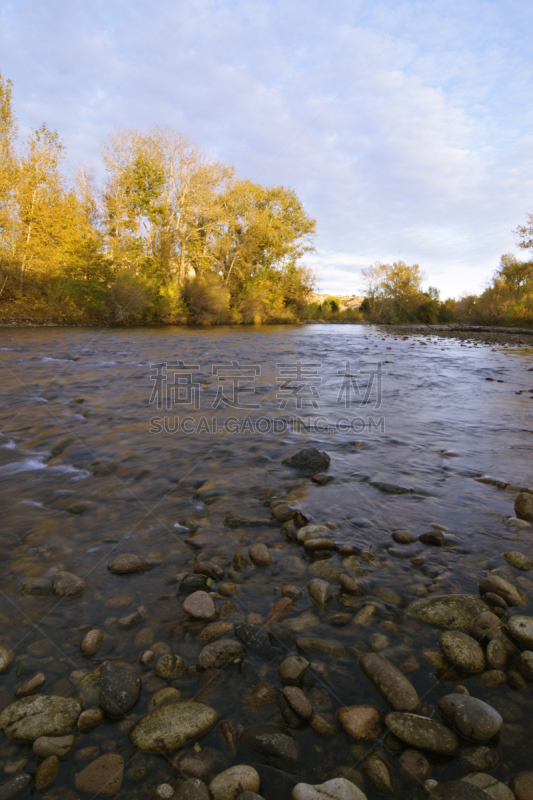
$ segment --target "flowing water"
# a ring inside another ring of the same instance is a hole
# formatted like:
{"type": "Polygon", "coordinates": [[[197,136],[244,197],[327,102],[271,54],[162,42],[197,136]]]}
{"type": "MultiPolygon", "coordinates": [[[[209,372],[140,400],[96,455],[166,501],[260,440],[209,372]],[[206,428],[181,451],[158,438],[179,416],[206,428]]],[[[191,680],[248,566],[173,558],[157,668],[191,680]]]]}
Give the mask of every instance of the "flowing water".
{"type": "MultiPolygon", "coordinates": [[[[200,627],[183,613],[179,582],[199,559],[217,561],[237,590],[216,604],[235,603],[234,620],[266,618],[287,582],[304,589],[286,623],[298,618],[296,635],[338,642],[348,656],[313,655],[304,686],[318,713],[333,714],[341,707],[369,703],[386,713],[385,705],[357,665],[358,654],[377,649],[406,672],[423,700],[422,713],[435,714],[436,702],[455,684],[437,681],[422,651],[437,650],[441,629],[416,620],[406,609],[413,600],[436,593],[478,593],[478,583],[492,568],[527,593],[533,589],[529,573],[510,568],[501,553],[515,549],[533,557],[533,527],[514,518],[515,487],[533,487],[533,438],[532,349],[491,346],[429,336],[401,337],[366,326],[305,326],[193,329],[167,327],[95,331],[91,329],[11,329],[1,332],[0,486],[2,495],[0,641],[15,653],[14,664],[1,676],[0,709],[14,702],[14,690],[37,670],[47,677],[39,692],[76,696],[80,670],[92,670],[105,659],[122,659],[136,666],[144,683],[141,698],[126,721],[108,721],[81,737],[74,752],[62,763],[49,797],[74,798],[74,776],[85,763],[76,751],[93,746],[92,755],[119,752],[128,764],[120,797],[149,798],[157,784],[176,780],[166,757],[136,753],[126,737],[133,721],[147,712],[149,695],[168,684],[212,706],[239,730],[263,721],[284,723],[277,709],[246,700],[259,682],[282,688],[275,669],[286,654],[281,645],[270,662],[250,654],[224,670],[223,679],[199,689],[193,669],[172,683],[138,664],[139,654],[155,643],[193,665],[203,645],[196,635],[200,627]],[[311,522],[328,523],[335,542],[352,547],[316,561],[280,527],[246,524],[246,519],[270,519],[269,501],[287,497],[311,522]],[[321,486],[281,462],[307,446],[329,453],[331,481],[321,486]],[[431,523],[445,527],[445,546],[399,545],[390,538],[393,529],[406,529],[417,536],[432,529],[431,523]],[[78,598],[61,601],[48,588],[58,569],[83,577],[86,588],[78,598]],[[135,553],[152,561],[152,570],[124,577],[109,573],[107,563],[119,553],[135,553]],[[273,565],[235,569],[232,557],[260,540],[271,548],[273,565]],[[338,597],[338,574],[349,571],[360,578],[368,591],[346,608],[338,597]],[[335,595],[323,610],[317,607],[304,588],[316,575],[330,581],[335,595]],[[81,655],[79,642],[93,625],[105,630],[104,644],[92,659],[81,655]],[[327,619],[338,610],[354,614],[371,605],[368,621],[334,628],[327,619]],[[139,625],[123,631],[114,620],[139,610],[139,625]],[[147,769],[145,782],[135,782],[132,767],[147,769]],[[478,481],[487,475],[502,484],[478,481]]],[[[288,796],[294,780],[316,783],[344,773],[354,776],[375,742],[354,742],[340,731],[325,738],[304,725],[291,731],[301,747],[299,763],[274,772],[270,761],[239,746],[235,753],[224,745],[217,726],[184,751],[217,751],[226,766],[241,763],[262,764],[263,796],[288,796]]],[[[531,688],[483,687],[473,675],[460,680],[472,694],[496,706],[505,720],[497,745],[502,761],[491,774],[504,782],[513,773],[532,768],[533,698],[531,688]]],[[[38,762],[29,745],[6,740],[0,743],[0,779],[34,769],[38,762]]],[[[466,774],[457,759],[432,756],[433,778],[443,782],[466,774]]],[[[413,787],[396,774],[395,796],[407,796],[413,787]]],[[[363,778],[361,785],[369,798],[379,796],[363,778]]],[[[533,602],[519,613],[533,614],[533,602]]]]}

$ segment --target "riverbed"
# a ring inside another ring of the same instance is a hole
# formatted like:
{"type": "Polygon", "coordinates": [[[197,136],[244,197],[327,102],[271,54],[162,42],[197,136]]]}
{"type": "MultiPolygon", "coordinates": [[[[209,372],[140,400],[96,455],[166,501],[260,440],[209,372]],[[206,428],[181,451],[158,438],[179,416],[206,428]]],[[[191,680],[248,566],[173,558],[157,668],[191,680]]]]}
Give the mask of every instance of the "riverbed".
{"type": "MultiPolygon", "coordinates": [[[[0,710],[15,702],[14,692],[37,672],[46,678],[35,692],[76,698],[84,676],[107,661],[128,663],[143,683],[139,699],[122,718],[107,715],[102,723],[80,735],[44,796],[69,800],[78,797],[75,778],[85,766],[108,752],[120,755],[126,767],[118,798],[150,798],[158,785],[197,775],[207,782],[231,765],[250,764],[260,773],[262,797],[288,798],[295,782],[318,783],[342,775],[355,782],[370,799],[380,795],[361,770],[369,752],[382,753],[390,765],[394,797],[408,796],[414,787],[397,768],[402,749],[382,724],[377,738],[352,739],[334,719],[338,709],[371,704],[385,717],[388,706],[357,664],[361,655],[378,652],[405,674],[420,697],[419,713],[440,720],[437,701],[460,685],[498,710],[504,724],[489,746],[499,758],[490,775],[505,783],[510,776],[532,768],[533,686],[487,685],[475,673],[439,681],[430,653],[438,653],[442,627],[425,623],[412,612],[413,604],[436,595],[479,595],[478,583],[492,571],[525,593],[520,614],[533,615],[533,573],[512,567],[501,554],[516,550],[533,559],[533,526],[516,518],[513,503],[520,488],[533,488],[533,348],[413,335],[361,325],[105,329],[5,329],[1,331],[0,485],[2,494],[0,640],[15,656],[1,683],[0,710]],[[233,623],[232,640],[239,625],[270,626],[274,604],[289,599],[275,620],[292,632],[293,639],[270,638],[267,658],[248,647],[207,682],[196,664],[205,644],[199,636],[204,625],[183,610],[182,579],[203,562],[218,565],[224,577],[210,577],[204,588],[215,600],[217,620],[233,623]],[[150,697],[168,686],[180,691],[180,699],[205,703],[232,726],[225,737],[218,723],[177,751],[163,754],[140,752],[127,737],[133,725],[149,711],[150,697]],[[310,662],[301,685],[317,714],[332,728],[326,736],[282,708],[279,666],[293,652],[310,662]],[[287,760],[249,749],[238,736],[257,724],[281,725],[296,742],[298,757],[287,760]],[[297,530],[309,524],[323,525],[333,546],[313,551],[295,540],[297,530]],[[310,447],[330,456],[317,475],[282,462],[310,447]],[[59,571],[81,577],[83,588],[72,597],[59,597],[52,582],[59,571]],[[122,553],[139,556],[145,567],[130,574],[115,574],[107,566],[122,553]],[[156,674],[156,661],[165,653],[180,656],[185,666],[177,678],[156,674]],[[94,655],[82,655],[80,641],[95,627],[104,632],[102,644],[94,655]],[[330,584],[333,597],[317,604],[306,588],[315,577],[330,584]],[[265,543],[271,560],[263,565],[249,556],[249,547],[265,543]],[[342,592],[339,575],[347,574],[360,583],[361,593],[342,592]],[[285,525],[272,514],[281,499],[294,512],[285,525]],[[443,544],[421,543],[418,535],[440,530],[443,544]],[[413,534],[413,542],[397,543],[391,533],[400,529],[413,534]],[[182,758],[196,759],[191,772],[178,766],[182,758]],[[148,650],[156,656],[142,665],[138,658],[148,650]],[[298,646],[301,638],[330,644],[298,646]]],[[[41,760],[27,743],[5,739],[0,745],[1,783],[20,773],[33,775],[41,760]]],[[[434,781],[445,782],[468,774],[458,755],[426,754],[434,781]]],[[[99,705],[86,691],[85,708],[99,705]]]]}

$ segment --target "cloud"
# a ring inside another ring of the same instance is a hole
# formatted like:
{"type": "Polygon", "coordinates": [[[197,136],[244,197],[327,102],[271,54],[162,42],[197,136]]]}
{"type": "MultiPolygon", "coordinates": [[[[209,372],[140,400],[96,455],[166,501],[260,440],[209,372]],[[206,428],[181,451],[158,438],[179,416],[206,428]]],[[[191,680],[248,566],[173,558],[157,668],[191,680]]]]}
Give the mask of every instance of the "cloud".
{"type": "Polygon", "coordinates": [[[531,137],[512,149],[533,126],[533,110],[526,101],[533,78],[529,50],[533,10],[517,2],[470,0],[426,3],[413,0],[368,3],[339,0],[326,4],[313,0],[211,0],[147,5],[136,0],[74,4],[59,0],[45,4],[22,0],[1,10],[0,71],[14,80],[17,111],[23,133],[45,121],[67,138],[69,164],[99,161],[99,142],[116,126],[168,125],[185,133],[219,158],[235,164],[238,174],[268,183],[292,185],[318,222],[317,253],[309,259],[324,291],[352,294],[360,289],[360,268],[375,259],[417,261],[445,295],[478,290],[497,265],[500,253],[514,249],[512,230],[525,216],[533,187],[531,137]]]}

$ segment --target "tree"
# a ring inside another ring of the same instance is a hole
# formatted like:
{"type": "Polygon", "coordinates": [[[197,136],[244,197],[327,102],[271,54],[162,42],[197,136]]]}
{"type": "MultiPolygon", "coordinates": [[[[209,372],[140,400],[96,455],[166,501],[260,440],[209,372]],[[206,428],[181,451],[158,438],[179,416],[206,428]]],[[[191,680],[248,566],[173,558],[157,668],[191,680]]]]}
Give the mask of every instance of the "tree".
{"type": "Polygon", "coordinates": [[[387,265],[377,261],[362,270],[362,275],[365,281],[365,299],[366,301],[364,311],[373,313],[376,301],[382,289],[382,285],[386,275],[387,265]]]}
{"type": "Polygon", "coordinates": [[[0,250],[0,257],[4,249],[4,255],[11,255],[12,251],[15,220],[13,189],[16,180],[17,168],[16,142],[17,138],[17,124],[12,107],[12,81],[3,79],[0,73],[0,240],[3,244],[0,250]]]}

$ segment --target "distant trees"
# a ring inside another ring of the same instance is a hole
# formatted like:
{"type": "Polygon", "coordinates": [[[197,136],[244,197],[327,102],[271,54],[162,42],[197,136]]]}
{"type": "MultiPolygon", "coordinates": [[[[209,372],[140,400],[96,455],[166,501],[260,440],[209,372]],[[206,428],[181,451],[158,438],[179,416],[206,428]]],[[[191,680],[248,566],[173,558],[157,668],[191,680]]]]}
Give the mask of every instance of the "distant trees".
{"type": "Polygon", "coordinates": [[[314,277],[299,261],[312,250],[316,224],[292,189],[282,186],[264,186],[235,177],[233,167],[217,161],[180,133],[155,126],[143,131],[132,128],[113,131],[101,148],[106,178],[98,187],[89,168],[80,169],[71,186],[63,173],[63,146],[57,134],[44,125],[20,143],[12,105],[12,84],[0,76],[0,279],[8,284],[0,299],[2,306],[52,308],[61,316],[127,319],[188,317],[198,322],[223,319],[235,322],[297,319],[305,308],[314,277]]]}
{"type": "Polygon", "coordinates": [[[418,264],[408,265],[402,260],[390,264],[377,262],[362,270],[366,285],[366,295],[361,308],[372,321],[408,321],[422,318],[416,314],[422,314],[423,318],[433,317],[433,306],[439,303],[429,294],[424,294],[420,288],[425,277],[418,264]]]}

